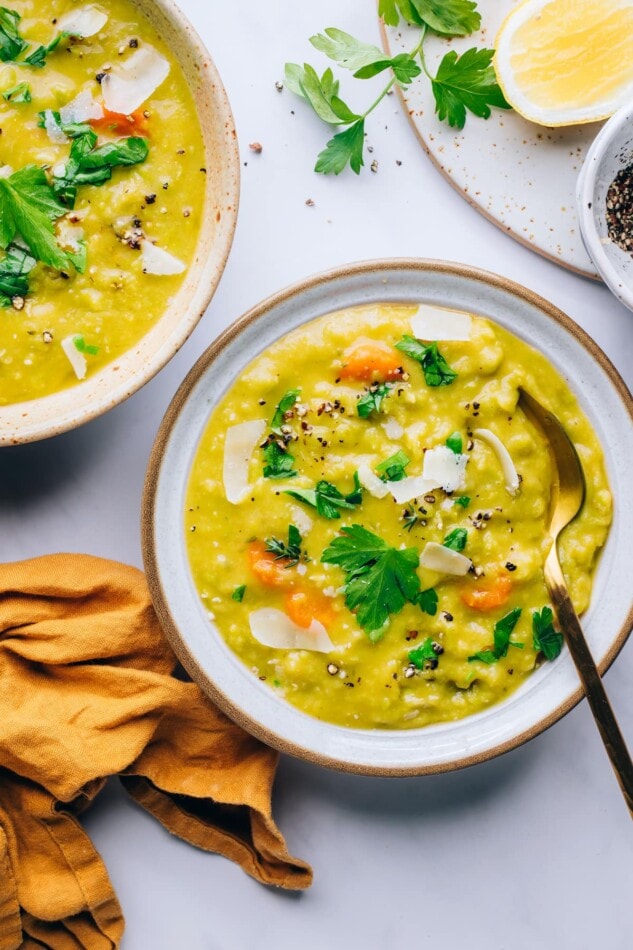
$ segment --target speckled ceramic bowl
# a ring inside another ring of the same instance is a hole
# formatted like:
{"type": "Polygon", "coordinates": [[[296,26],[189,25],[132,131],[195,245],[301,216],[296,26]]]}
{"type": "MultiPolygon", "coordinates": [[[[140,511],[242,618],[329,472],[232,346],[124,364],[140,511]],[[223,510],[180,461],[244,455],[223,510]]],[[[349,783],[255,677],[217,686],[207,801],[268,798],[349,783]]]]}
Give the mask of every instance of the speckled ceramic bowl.
{"type": "Polygon", "coordinates": [[[619,172],[633,164],[633,103],[618,111],[602,128],[590,148],[578,178],[576,195],[578,215],[584,244],[599,273],[611,291],[627,307],[633,311],[633,256],[611,241],[608,234],[606,196],[612,181],[619,172]]]}
{"type": "Polygon", "coordinates": [[[72,429],[100,415],[126,399],[153,377],[176,353],[190,334],[208,306],[223,271],[230,249],[236,222],[239,193],[239,158],[233,118],[224,87],[208,52],[188,21],[171,0],[131,0],[148,17],[161,36],[167,38],[172,51],[178,59],[193,95],[200,120],[205,143],[207,172],[204,193],[200,195],[205,211],[195,257],[178,292],[163,315],[136,345],[88,379],[70,388],[45,397],[0,408],[0,446],[38,440],[72,429]]]}
{"type": "Polygon", "coordinates": [[[191,676],[230,717],[269,745],[318,763],[358,773],[396,775],[444,771],[479,762],[517,746],[555,722],[579,701],[581,692],[573,663],[566,650],[557,661],[542,666],[509,699],[473,716],[455,722],[402,731],[345,728],[314,719],[289,704],[258,680],[229,648],[210,621],[191,579],[184,533],[185,496],[191,466],[210,413],[246,366],[279,337],[323,314],[352,306],[382,302],[427,302],[469,311],[491,318],[543,352],[567,380],[592,423],[605,452],[610,483],[616,501],[613,524],[595,576],[592,605],[582,620],[595,660],[604,672],[624,643],[633,622],[633,593],[630,582],[633,571],[633,500],[630,489],[630,460],[633,456],[633,399],[619,376],[593,340],[564,314],[531,292],[503,278],[459,265],[419,260],[394,260],[355,264],[310,279],[271,297],[238,320],[205,352],[180,387],[161,425],[149,463],[142,512],[144,560],[155,606],[168,639],[191,676]]]}

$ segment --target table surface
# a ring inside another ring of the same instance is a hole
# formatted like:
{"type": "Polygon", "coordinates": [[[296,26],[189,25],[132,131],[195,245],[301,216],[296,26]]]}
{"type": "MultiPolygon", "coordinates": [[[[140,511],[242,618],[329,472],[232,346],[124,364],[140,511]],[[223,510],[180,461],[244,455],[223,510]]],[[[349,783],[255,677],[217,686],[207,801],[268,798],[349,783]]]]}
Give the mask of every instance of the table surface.
{"type": "MultiPolygon", "coordinates": [[[[546,733],[496,760],[457,773],[409,779],[379,779],[342,775],[287,758],[282,760],[275,790],[275,814],[293,853],[313,863],[314,887],[299,896],[264,888],[223,858],[198,851],[173,838],[111,783],[84,820],[107,864],[128,922],[122,950],[232,950],[341,947],[381,950],[397,942],[485,950],[623,949],[630,946],[631,839],[630,822],[585,702],[546,733]]],[[[139,502],[147,459],[160,419],[184,374],[219,331],[263,297],[304,276],[352,260],[396,256],[421,256],[459,261],[502,273],[550,299],[592,334],[631,386],[633,379],[633,317],[601,285],[567,272],[511,240],[467,205],[433,167],[418,144],[393,95],[367,123],[378,171],[327,179],[311,171],[328,132],[289,91],[275,90],[286,59],[320,61],[306,39],[331,24],[376,43],[379,39],[374,4],[368,0],[321,0],[318,5],[276,0],[264,4],[182,0],[180,4],[206,42],[224,80],[235,116],[241,149],[242,195],[234,246],[217,294],[195,333],[165,370],[129,401],[95,422],[51,441],[4,450],[0,472],[0,558],[13,560],[61,550],[91,553],[140,565],[139,502]],[[264,147],[260,155],[248,149],[257,140],[264,147]]],[[[623,728],[633,742],[633,646],[630,641],[605,679],[623,728]]]]}

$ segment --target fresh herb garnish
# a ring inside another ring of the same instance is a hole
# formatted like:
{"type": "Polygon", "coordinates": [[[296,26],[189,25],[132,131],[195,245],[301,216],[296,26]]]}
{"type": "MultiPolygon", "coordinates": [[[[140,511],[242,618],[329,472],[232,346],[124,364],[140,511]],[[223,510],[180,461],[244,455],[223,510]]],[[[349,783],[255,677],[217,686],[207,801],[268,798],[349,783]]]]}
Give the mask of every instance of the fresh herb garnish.
{"type": "Polygon", "coordinates": [[[436,668],[438,664],[438,655],[433,646],[434,642],[431,637],[427,637],[423,643],[408,652],[408,659],[411,664],[421,671],[427,668],[436,668]]]}
{"type": "Polygon", "coordinates": [[[410,459],[403,450],[399,450],[395,454],[378,464],[375,469],[382,481],[398,481],[403,480],[406,476],[406,467],[409,463],[410,459]]]}
{"type": "Polygon", "coordinates": [[[335,538],[322,554],[321,562],[339,565],[346,574],[345,587],[345,602],[350,610],[355,610],[357,620],[372,642],[376,642],[382,638],[391,615],[400,611],[408,601],[414,604],[419,591],[419,579],[416,571],[419,561],[418,551],[414,548],[400,550],[392,547],[379,537],[360,525],[342,528],[341,535],[335,538]]]}
{"type": "Polygon", "coordinates": [[[452,370],[439,350],[437,342],[433,342],[427,345],[413,337],[405,334],[399,342],[395,344],[396,348],[420,363],[428,386],[435,387],[451,384],[457,377],[457,373],[452,370]]]}
{"type": "Polygon", "coordinates": [[[481,651],[468,658],[469,662],[479,660],[489,665],[496,662],[501,658],[506,656],[510,645],[523,650],[524,643],[512,641],[510,637],[522,613],[522,608],[515,608],[496,623],[494,627],[494,649],[481,651]]]}
{"type": "Polygon", "coordinates": [[[462,528],[455,528],[444,539],[443,546],[458,552],[463,551],[466,545],[468,537],[468,533],[466,529],[462,528]]]}
{"type": "Polygon", "coordinates": [[[319,481],[314,489],[306,489],[288,490],[284,493],[315,508],[318,514],[328,519],[340,519],[340,509],[352,509],[362,502],[362,488],[356,471],[354,477],[354,490],[345,496],[332,484],[324,480],[319,481]]]}
{"type": "Polygon", "coordinates": [[[409,533],[418,521],[419,517],[413,509],[405,509],[403,514],[403,518],[404,526],[409,533]]]}
{"type": "Polygon", "coordinates": [[[26,82],[22,82],[2,93],[3,98],[7,101],[15,103],[28,103],[32,101],[30,85],[26,82]]]}
{"type": "Polygon", "coordinates": [[[56,124],[60,132],[62,132],[69,138],[73,139],[86,134],[92,131],[90,125],[83,123],[66,123],[62,121],[60,112],[55,110],[46,110],[38,112],[38,127],[43,128],[47,128],[47,118],[56,124]]]}
{"type": "Polygon", "coordinates": [[[288,452],[276,441],[271,441],[263,447],[264,463],[263,474],[264,478],[277,479],[282,479],[295,477],[298,473],[294,468],[295,458],[288,452]]]}
{"type": "Polygon", "coordinates": [[[364,418],[368,418],[372,412],[379,412],[384,400],[390,393],[393,387],[388,383],[380,383],[371,387],[357,402],[357,412],[359,417],[364,418]]]}
{"type": "Polygon", "coordinates": [[[458,432],[454,432],[447,438],[445,443],[448,448],[456,454],[461,454],[463,449],[463,440],[461,434],[458,432]]]}
{"type": "Polygon", "coordinates": [[[301,535],[298,528],[294,524],[290,524],[288,528],[288,543],[273,537],[265,539],[265,550],[274,554],[276,560],[287,560],[285,567],[289,568],[296,565],[302,557],[301,544],[301,535]]]}
{"type": "Polygon", "coordinates": [[[98,137],[94,131],[89,130],[73,139],[66,163],[62,163],[53,171],[52,186],[55,193],[70,209],[74,207],[78,186],[84,184],[99,186],[110,180],[112,176],[112,170],[117,167],[134,165],[145,161],[149,152],[148,143],[144,138],[133,137],[109,143],[96,147],[98,137]]]}
{"type": "Polygon", "coordinates": [[[41,45],[31,52],[19,65],[27,65],[36,68],[43,68],[46,64],[46,60],[48,55],[56,50],[60,43],[71,36],[71,33],[64,31],[58,34],[48,45],[41,45]]]}
{"type": "Polygon", "coordinates": [[[77,350],[83,354],[96,355],[100,352],[98,346],[86,343],[84,337],[80,335],[75,335],[73,338],[73,342],[77,350]]]}
{"type": "Polygon", "coordinates": [[[454,504],[464,509],[468,507],[472,499],[468,496],[462,496],[455,499],[454,504]]]}
{"type": "Polygon", "coordinates": [[[60,271],[67,271],[71,265],[71,258],[57,243],[54,231],[54,222],[68,210],[59,202],[42,169],[29,165],[6,178],[0,178],[0,246],[6,249],[19,234],[34,258],[60,271]]]}
{"type": "Polygon", "coordinates": [[[270,424],[272,430],[278,432],[280,428],[284,423],[285,419],[285,414],[291,410],[295,405],[300,394],[300,389],[297,388],[289,391],[283,396],[276,408],[270,424]]]}
{"type": "Polygon", "coordinates": [[[424,43],[429,31],[446,36],[465,36],[479,29],[481,18],[474,2],[467,0],[379,0],[379,13],[388,25],[397,26],[401,18],[420,28],[419,39],[411,51],[389,58],[378,47],[363,42],[341,30],[331,27],[310,39],[312,46],[362,81],[390,69],[392,75],[380,94],[366,110],[360,113],[349,106],[339,95],[339,83],[329,67],[320,78],[313,66],[286,63],[285,80],[287,88],[307,102],[322,121],[333,127],[348,126],[328,141],[325,149],[319,154],[315,168],[316,172],[339,174],[348,164],[357,175],[364,164],[365,121],[396,83],[405,88],[424,71],[431,82],[438,117],[459,128],[464,127],[467,110],[480,117],[489,118],[491,106],[510,108],[498,86],[491,62],[493,50],[472,48],[460,57],[452,50],[444,56],[434,77],[429,71],[424,56],[424,43]]]}
{"type": "Polygon", "coordinates": [[[235,588],[231,595],[231,599],[237,602],[242,602],[243,600],[246,589],[246,585],[243,584],[235,588]]]}
{"type": "Polygon", "coordinates": [[[28,44],[20,35],[19,30],[20,14],[16,11],[0,7],[0,60],[4,62],[16,61],[17,56],[27,48],[28,44]]]}
{"type": "Polygon", "coordinates": [[[435,616],[437,612],[438,602],[438,596],[436,591],[434,588],[430,588],[423,591],[420,591],[415,600],[415,602],[420,608],[424,612],[431,616],[435,616]]]}
{"type": "Polygon", "coordinates": [[[533,647],[538,652],[542,652],[546,660],[551,661],[555,659],[560,655],[564,641],[563,635],[554,629],[553,620],[553,613],[550,607],[544,606],[540,612],[536,610],[532,613],[533,647]]]}
{"type": "Polygon", "coordinates": [[[26,249],[16,244],[11,244],[7,249],[6,255],[0,262],[0,306],[5,307],[11,306],[15,297],[25,297],[29,288],[28,275],[35,265],[37,261],[26,249]]]}

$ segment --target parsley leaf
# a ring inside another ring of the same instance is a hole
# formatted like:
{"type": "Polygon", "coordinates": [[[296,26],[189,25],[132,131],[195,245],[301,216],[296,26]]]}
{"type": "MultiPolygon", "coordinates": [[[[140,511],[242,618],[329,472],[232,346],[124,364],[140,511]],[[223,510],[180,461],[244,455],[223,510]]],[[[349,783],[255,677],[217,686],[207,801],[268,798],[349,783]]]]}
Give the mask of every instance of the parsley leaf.
{"type": "Polygon", "coordinates": [[[461,508],[466,509],[469,505],[472,499],[468,496],[462,496],[455,499],[454,504],[461,507],[461,508]]]}
{"type": "Polygon", "coordinates": [[[80,335],[75,335],[73,338],[73,342],[77,350],[82,353],[92,355],[97,355],[100,349],[98,346],[86,343],[84,337],[80,335]]]}
{"type": "Polygon", "coordinates": [[[402,481],[406,476],[406,467],[409,463],[410,459],[403,450],[399,450],[395,454],[377,465],[375,469],[382,481],[402,481]]]}
{"type": "Polygon", "coordinates": [[[288,528],[288,544],[274,537],[265,539],[266,551],[274,553],[276,560],[288,560],[284,567],[289,568],[296,565],[302,557],[301,544],[301,535],[298,528],[294,524],[290,524],[288,528]]]}
{"type": "Polygon", "coordinates": [[[479,29],[481,24],[481,16],[477,9],[476,1],[470,0],[410,0],[421,20],[437,33],[454,36],[461,36],[468,35],[479,29]]]}
{"type": "Polygon", "coordinates": [[[0,306],[5,307],[11,306],[14,297],[25,297],[29,288],[28,275],[37,262],[25,248],[12,243],[8,248],[5,256],[0,262],[0,306]]]}
{"type": "Polygon", "coordinates": [[[405,334],[395,347],[421,364],[427,385],[434,387],[450,384],[457,378],[457,374],[450,367],[441,353],[436,342],[426,345],[412,336],[405,334]]]}
{"type": "Polygon", "coordinates": [[[285,413],[290,411],[295,405],[300,394],[301,390],[297,388],[289,391],[284,394],[276,408],[270,424],[272,431],[278,431],[285,420],[285,413]]]}
{"type": "Polygon", "coordinates": [[[332,173],[336,175],[343,171],[348,163],[355,173],[359,174],[361,168],[364,164],[363,154],[364,138],[364,119],[359,119],[346,130],[337,134],[327,142],[326,147],[318,156],[315,168],[315,172],[326,174],[332,173]]]}
{"type": "Polygon", "coordinates": [[[438,664],[438,656],[433,647],[433,641],[431,637],[427,637],[422,644],[408,652],[408,661],[419,670],[424,670],[428,666],[434,669],[438,664]]]}
{"type": "Polygon", "coordinates": [[[43,68],[46,64],[46,59],[49,54],[57,49],[60,43],[72,34],[68,32],[64,31],[58,34],[47,46],[41,45],[31,52],[19,65],[27,65],[36,68],[43,68]]]}
{"type": "Polygon", "coordinates": [[[355,72],[365,66],[385,60],[384,52],[374,45],[363,43],[351,35],[339,29],[330,27],[325,29],[324,34],[318,34],[310,38],[310,43],[318,50],[322,52],[331,59],[347,69],[355,72]]]}
{"type": "Polygon", "coordinates": [[[0,246],[6,249],[18,233],[35,259],[61,271],[67,271],[71,264],[70,256],[57,245],[54,232],[54,221],[66,213],[66,208],[61,205],[50,186],[42,169],[29,165],[6,178],[0,179],[0,246]]]}
{"type": "Polygon", "coordinates": [[[379,412],[384,400],[391,392],[393,386],[388,383],[381,383],[373,386],[357,401],[357,412],[359,417],[364,418],[368,418],[372,412],[379,412]]]}
{"type": "Polygon", "coordinates": [[[424,612],[431,616],[435,616],[437,612],[438,600],[438,596],[436,591],[434,588],[430,588],[423,591],[420,591],[415,600],[415,602],[420,608],[424,612]]]}
{"type": "Polygon", "coordinates": [[[338,97],[339,83],[335,80],[331,69],[326,69],[320,78],[312,66],[306,64],[302,67],[296,64],[287,63],[285,69],[285,81],[288,88],[293,92],[307,101],[320,119],[331,125],[347,124],[360,118],[338,97]]]}
{"type": "Polygon", "coordinates": [[[533,611],[532,616],[533,642],[534,649],[538,652],[542,652],[546,660],[551,661],[557,658],[561,652],[564,641],[563,635],[555,630],[553,624],[553,613],[550,607],[546,606],[540,611],[533,611]]]}
{"type": "Polygon", "coordinates": [[[510,645],[523,650],[523,643],[512,641],[510,637],[522,613],[522,608],[515,608],[497,622],[494,627],[494,649],[480,651],[468,658],[469,662],[478,660],[490,665],[496,662],[501,658],[506,656],[510,645]]]}
{"type": "Polygon", "coordinates": [[[263,470],[263,474],[264,478],[277,479],[282,479],[294,477],[298,474],[294,467],[294,457],[279,445],[278,441],[272,441],[263,447],[263,452],[265,464],[263,470]]]}
{"type": "Polygon", "coordinates": [[[231,599],[237,602],[242,602],[243,600],[246,589],[246,585],[240,585],[234,589],[231,595],[231,599]]]}
{"type": "Polygon", "coordinates": [[[411,56],[407,54],[400,54],[392,59],[383,59],[365,66],[354,73],[354,78],[369,79],[391,67],[396,80],[402,85],[408,85],[422,72],[421,68],[411,56]]]}
{"type": "Polygon", "coordinates": [[[101,185],[110,180],[112,176],[112,170],[117,167],[133,165],[145,161],[149,152],[147,141],[143,138],[133,137],[108,143],[96,148],[97,136],[94,131],[90,130],[75,138],[72,143],[68,160],[61,164],[60,174],[53,176],[52,184],[55,194],[70,207],[74,207],[78,186],[84,184],[101,185]]]}
{"type": "Polygon", "coordinates": [[[454,432],[447,438],[445,443],[447,447],[451,449],[455,454],[461,454],[463,449],[463,442],[461,434],[458,432],[454,432]]]}
{"type": "Polygon", "coordinates": [[[505,99],[496,79],[496,74],[491,64],[494,50],[472,48],[459,57],[456,51],[452,50],[445,55],[432,82],[432,89],[436,104],[436,111],[440,120],[447,120],[450,126],[461,129],[465,126],[467,108],[475,115],[487,119],[491,113],[491,106],[506,109],[511,108],[505,99]]]}
{"type": "Polygon", "coordinates": [[[400,14],[407,22],[421,25],[422,21],[417,12],[414,5],[413,0],[379,0],[379,5],[378,12],[388,26],[398,26],[400,19],[400,14]]]}
{"type": "Polygon", "coordinates": [[[28,43],[21,38],[19,31],[19,23],[21,19],[20,13],[0,6],[0,61],[7,62],[15,60],[22,51],[27,48],[28,43]]]}
{"type": "Polygon", "coordinates": [[[2,93],[3,98],[7,101],[15,103],[28,103],[32,101],[30,85],[26,82],[22,82],[2,93]]]}
{"type": "Polygon", "coordinates": [[[354,490],[345,496],[332,484],[324,480],[319,481],[314,489],[308,489],[286,490],[286,494],[315,508],[318,514],[328,519],[340,519],[340,509],[352,509],[362,502],[362,488],[356,471],[354,475],[354,490]]]}
{"type": "Polygon", "coordinates": [[[419,579],[416,571],[419,561],[418,551],[414,548],[399,550],[390,546],[381,538],[358,524],[342,528],[342,534],[335,538],[322,554],[321,562],[339,565],[346,574],[345,588],[345,602],[350,610],[355,610],[358,622],[368,635],[370,641],[375,642],[382,638],[391,615],[400,611],[407,602],[414,603],[419,591],[419,579]]]}
{"type": "Polygon", "coordinates": [[[463,551],[466,545],[468,537],[468,533],[466,529],[462,528],[455,528],[445,538],[442,544],[446,547],[455,551],[459,552],[463,551]]]}
{"type": "Polygon", "coordinates": [[[75,138],[93,131],[89,125],[85,123],[63,123],[59,111],[51,110],[45,110],[38,113],[38,127],[42,128],[46,128],[46,119],[51,117],[61,132],[70,138],[75,138]]]}

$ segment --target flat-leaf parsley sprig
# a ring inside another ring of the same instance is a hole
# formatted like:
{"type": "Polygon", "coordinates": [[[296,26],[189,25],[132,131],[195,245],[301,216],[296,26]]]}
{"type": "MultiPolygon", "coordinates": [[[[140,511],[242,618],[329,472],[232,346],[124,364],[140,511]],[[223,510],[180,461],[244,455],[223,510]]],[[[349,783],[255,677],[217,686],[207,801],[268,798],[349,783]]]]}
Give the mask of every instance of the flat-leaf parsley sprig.
{"type": "Polygon", "coordinates": [[[438,118],[453,127],[463,129],[468,111],[484,119],[490,118],[491,107],[510,109],[497,82],[492,62],[494,50],[471,48],[459,56],[453,49],[444,56],[435,75],[429,71],[424,54],[424,43],[429,32],[445,36],[468,36],[480,28],[481,16],[472,0],[379,0],[379,14],[387,25],[397,26],[401,19],[421,29],[419,39],[411,51],[389,58],[376,46],[362,42],[344,31],[331,27],[309,39],[315,48],[359,79],[369,79],[390,69],[391,77],[375,100],[362,112],[356,111],[339,96],[339,83],[330,67],[320,76],[313,66],[287,63],[285,69],[285,84],[291,91],[306,101],[321,120],[333,127],[344,128],[330,139],[316,161],[315,172],[339,174],[348,164],[357,175],[364,163],[365,121],[396,84],[404,88],[424,72],[431,83],[438,118]]]}

